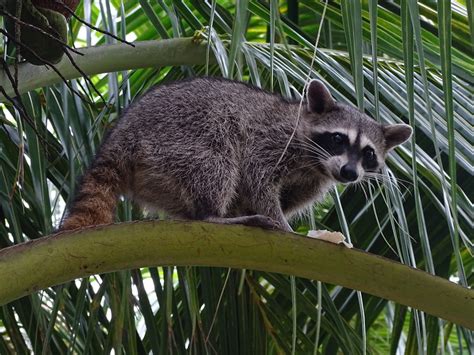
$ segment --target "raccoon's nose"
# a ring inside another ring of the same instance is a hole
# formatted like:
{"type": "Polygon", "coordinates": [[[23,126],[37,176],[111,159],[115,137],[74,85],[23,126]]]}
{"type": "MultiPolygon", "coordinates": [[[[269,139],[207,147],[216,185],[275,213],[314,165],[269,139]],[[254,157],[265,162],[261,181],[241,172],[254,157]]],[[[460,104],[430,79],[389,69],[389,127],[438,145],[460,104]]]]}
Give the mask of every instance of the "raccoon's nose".
{"type": "Polygon", "coordinates": [[[356,169],[348,164],[347,164],[343,166],[340,171],[340,174],[342,178],[348,181],[353,181],[357,180],[358,176],[356,169]]]}

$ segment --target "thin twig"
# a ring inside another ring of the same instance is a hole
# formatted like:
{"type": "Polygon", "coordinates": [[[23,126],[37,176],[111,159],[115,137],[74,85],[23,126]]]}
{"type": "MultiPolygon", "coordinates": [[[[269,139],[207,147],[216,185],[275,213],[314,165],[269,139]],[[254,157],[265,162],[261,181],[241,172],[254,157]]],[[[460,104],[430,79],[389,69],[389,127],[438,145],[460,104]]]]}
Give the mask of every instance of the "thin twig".
{"type": "MultiPolygon", "coordinates": [[[[17,109],[21,116],[25,121],[32,129],[41,142],[44,144],[44,147],[51,147],[55,151],[59,153],[59,150],[49,142],[47,140],[38,130],[34,121],[28,114],[24,105],[21,99],[21,95],[10,71],[8,65],[4,59],[0,57],[0,61],[9,80],[15,93],[17,100],[7,94],[6,90],[0,85],[0,91],[11,104],[17,109]]],[[[49,150],[45,149],[47,155],[49,150]]]]}
{"type": "MultiPolygon", "coordinates": [[[[105,105],[106,104],[106,100],[105,99],[95,86],[91,79],[87,76],[87,75],[77,64],[74,60],[71,54],[66,51],[65,52],[65,53],[71,63],[78,72],[82,75],[86,82],[90,84],[95,92],[96,92],[105,105]]],[[[78,82],[81,87],[83,86],[78,82]]],[[[83,89],[85,92],[84,88],[83,89]]]]}
{"type": "Polygon", "coordinates": [[[20,112],[23,112],[23,108],[19,106],[18,105],[15,101],[13,97],[9,96],[3,86],[0,85],[0,92],[7,100],[8,101],[20,112]]]}
{"type": "Polygon", "coordinates": [[[83,19],[76,15],[74,11],[62,1],[60,0],[55,0],[55,2],[62,6],[68,13],[78,21],[96,31],[109,36],[125,44],[127,44],[133,47],[135,47],[136,46],[132,43],[127,41],[107,31],[94,26],[91,24],[83,20],[83,19]]]}
{"type": "Polygon", "coordinates": [[[6,93],[6,90],[0,85],[0,90],[2,93],[24,117],[26,122],[34,129],[35,129],[34,125],[34,121],[28,115],[21,99],[21,95],[18,90],[17,82],[12,75],[9,69],[8,65],[4,59],[0,57],[0,61],[8,78],[12,85],[14,91],[17,98],[17,101],[6,93]]]}
{"type": "MultiPolygon", "coordinates": [[[[15,75],[14,74],[16,86],[17,84],[18,86],[18,64],[20,57],[21,50],[17,45],[15,52],[15,59],[14,63],[15,75]]],[[[20,41],[21,35],[21,28],[19,24],[15,22],[14,25],[15,39],[16,41],[20,41]]],[[[15,13],[17,17],[21,17],[22,5],[22,1],[17,1],[16,6],[16,13],[15,13]]]]}

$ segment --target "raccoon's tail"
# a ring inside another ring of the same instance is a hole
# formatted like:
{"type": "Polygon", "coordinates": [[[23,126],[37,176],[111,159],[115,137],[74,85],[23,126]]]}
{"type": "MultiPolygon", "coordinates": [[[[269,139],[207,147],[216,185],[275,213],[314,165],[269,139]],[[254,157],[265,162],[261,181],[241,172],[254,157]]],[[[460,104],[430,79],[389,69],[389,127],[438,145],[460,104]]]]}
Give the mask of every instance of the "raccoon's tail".
{"type": "Polygon", "coordinates": [[[61,223],[58,231],[71,230],[93,225],[112,223],[114,219],[114,214],[122,180],[116,164],[111,164],[99,158],[93,164],[83,176],[74,200],[66,216],[61,223]]]}

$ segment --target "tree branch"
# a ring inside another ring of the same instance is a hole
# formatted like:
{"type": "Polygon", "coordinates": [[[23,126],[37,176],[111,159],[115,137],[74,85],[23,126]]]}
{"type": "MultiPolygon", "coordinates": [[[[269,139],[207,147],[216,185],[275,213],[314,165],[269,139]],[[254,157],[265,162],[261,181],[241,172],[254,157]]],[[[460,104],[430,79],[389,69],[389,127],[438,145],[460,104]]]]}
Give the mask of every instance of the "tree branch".
{"type": "MultiPolygon", "coordinates": [[[[74,62],[88,75],[150,67],[205,64],[206,56],[206,43],[198,43],[192,38],[178,38],[176,39],[137,42],[134,47],[124,44],[114,44],[83,48],[79,48],[82,55],[70,54],[74,62]]],[[[18,90],[21,94],[40,87],[52,85],[62,81],[58,74],[43,66],[39,67],[27,63],[23,63],[18,66],[18,90]]],[[[55,67],[65,79],[79,78],[83,75],[75,68],[67,58],[63,58],[55,67]]],[[[14,91],[4,71],[0,69],[0,83],[8,95],[13,96],[14,91]]],[[[0,93],[0,103],[8,100],[0,93]]]]}
{"type": "Polygon", "coordinates": [[[413,307],[474,330],[474,291],[460,286],[441,278],[376,255],[322,241],[282,232],[276,232],[236,225],[228,226],[202,222],[148,221],[103,226],[51,236],[0,250],[0,305],[36,291],[74,279],[94,274],[147,266],[176,265],[214,266],[251,269],[288,274],[344,286],[413,307]]]}

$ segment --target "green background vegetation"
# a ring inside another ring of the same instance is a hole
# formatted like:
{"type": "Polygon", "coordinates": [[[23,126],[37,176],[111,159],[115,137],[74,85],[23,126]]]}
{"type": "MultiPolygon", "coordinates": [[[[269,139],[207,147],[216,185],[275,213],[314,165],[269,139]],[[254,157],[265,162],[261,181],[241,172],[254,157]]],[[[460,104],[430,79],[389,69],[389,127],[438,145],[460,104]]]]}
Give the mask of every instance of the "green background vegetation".
{"type": "MultiPolygon", "coordinates": [[[[331,1],[326,10],[316,56],[312,64],[315,43],[325,3],[311,0],[265,1],[254,0],[205,2],[196,0],[82,1],[76,12],[82,19],[119,36],[138,41],[192,37],[204,47],[190,67],[185,49],[167,54],[169,65],[96,75],[89,77],[105,100],[83,79],[73,79],[68,84],[84,97],[77,97],[64,83],[43,87],[46,83],[34,82],[37,90],[22,94],[22,101],[34,123],[34,130],[6,101],[0,108],[0,248],[51,234],[74,190],[77,179],[90,162],[104,134],[133,99],[154,85],[196,75],[218,75],[245,81],[288,96],[297,96],[308,77],[322,79],[328,84],[337,100],[352,103],[384,123],[408,122],[416,129],[412,140],[389,156],[388,168],[380,180],[336,191],[308,216],[293,223],[300,233],[312,227],[343,231],[357,248],[400,261],[471,288],[473,283],[472,128],[474,26],[471,0],[464,4],[426,1],[331,1]]],[[[27,296],[0,308],[0,353],[69,353],[122,353],[283,353],[427,353],[474,352],[473,332],[404,306],[335,285],[260,271],[199,267],[152,267],[84,278],[27,296]]],[[[74,19],[70,23],[69,41],[78,47],[116,43],[115,39],[96,33],[74,19]]],[[[150,217],[123,200],[117,211],[121,221],[150,217]]],[[[92,63],[108,53],[107,46],[83,61],[92,63]]],[[[140,68],[145,58],[130,57],[130,68],[140,68]]],[[[5,44],[3,58],[13,63],[12,48],[5,44]]]]}

